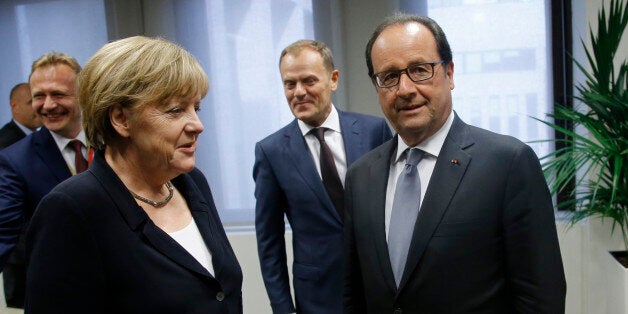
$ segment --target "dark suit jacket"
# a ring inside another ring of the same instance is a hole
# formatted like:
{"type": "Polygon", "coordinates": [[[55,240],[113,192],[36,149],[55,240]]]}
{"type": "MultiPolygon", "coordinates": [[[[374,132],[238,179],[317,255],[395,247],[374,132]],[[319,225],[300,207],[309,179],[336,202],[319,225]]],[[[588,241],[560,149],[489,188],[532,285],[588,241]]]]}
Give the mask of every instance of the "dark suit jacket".
{"type": "Polygon", "coordinates": [[[27,253],[28,263],[26,298],[26,313],[242,313],[242,272],[227,238],[216,210],[208,183],[198,169],[179,176],[171,181],[185,198],[206,245],[210,251],[215,272],[214,277],[173,239],[153,223],[106,162],[99,152],[89,170],[73,177],[53,189],[41,202],[31,222],[27,235],[27,253]]]}
{"type": "Polygon", "coordinates": [[[24,258],[24,234],[27,225],[39,201],[53,188],[59,183],[70,177],[71,173],[49,130],[44,127],[12,145],[0,151],[0,268],[4,273],[4,285],[7,304],[14,307],[22,307],[24,300],[25,269],[24,258]]]}
{"type": "MultiPolygon", "coordinates": [[[[293,271],[295,296],[298,313],[342,313],[342,290],[343,224],[342,219],[334,208],[317,171],[310,151],[301,133],[296,120],[258,143],[255,149],[255,161],[253,176],[256,184],[255,195],[257,200],[256,209],[256,226],[258,249],[262,273],[273,311],[277,313],[286,313],[295,311],[291,296],[286,256],[284,234],[285,229],[284,214],[288,218],[293,234],[293,250],[294,256],[293,271]]],[[[384,119],[360,114],[338,111],[348,165],[364,154],[389,139],[392,135],[384,119]]]]}
{"type": "Polygon", "coordinates": [[[551,198],[537,158],[530,147],[511,137],[499,135],[465,124],[456,116],[439,155],[419,212],[403,277],[397,290],[389,260],[384,223],[386,189],[391,157],[396,152],[397,137],[366,155],[352,166],[347,175],[347,214],[345,224],[346,251],[345,308],[347,313],[392,313],[397,309],[409,313],[564,313],[566,285],[558,243],[551,198]]]}
{"type": "Polygon", "coordinates": [[[19,127],[13,119],[5,125],[0,129],[0,149],[4,148],[12,144],[25,137],[27,135],[19,127]]]}

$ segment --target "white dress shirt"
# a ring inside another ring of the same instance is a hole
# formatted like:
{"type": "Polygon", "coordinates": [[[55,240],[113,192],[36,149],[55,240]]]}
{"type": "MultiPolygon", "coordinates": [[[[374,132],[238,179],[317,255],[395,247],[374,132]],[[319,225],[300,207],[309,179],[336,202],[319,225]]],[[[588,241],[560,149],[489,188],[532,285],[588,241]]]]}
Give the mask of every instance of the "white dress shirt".
{"type": "MultiPolygon", "coordinates": [[[[324,133],[325,141],[332,152],[338,174],[343,186],[343,188],[347,169],[346,162],[346,153],[339,120],[339,116],[337,111],[333,104],[330,114],[320,127],[329,129],[324,133]]],[[[316,127],[311,126],[300,120],[297,120],[299,127],[312,155],[315,165],[320,177],[322,178],[320,166],[320,144],[315,135],[309,132],[316,127]]]]}
{"type": "MultiPolygon", "coordinates": [[[[417,168],[421,184],[421,193],[420,198],[422,202],[435,166],[437,158],[453,122],[454,115],[452,110],[444,124],[436,133],[414,147],[420,149],[425,152],[424,156],[417,166],[417,168]]],[[[396,186],[398,178],[405,166],[405,154],[402,153],[409,147],[398,135],[397,150],[391,160],[386,194],[385,211],[385,224],[386,236],[388,239],[388,234],[392,209],[393,205],[396,186]]]]}

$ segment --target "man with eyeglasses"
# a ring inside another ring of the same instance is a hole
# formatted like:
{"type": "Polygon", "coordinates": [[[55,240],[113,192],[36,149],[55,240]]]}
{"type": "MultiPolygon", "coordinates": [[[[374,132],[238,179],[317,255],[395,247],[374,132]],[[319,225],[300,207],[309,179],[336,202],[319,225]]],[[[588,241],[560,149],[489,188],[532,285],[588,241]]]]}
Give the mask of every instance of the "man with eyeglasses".
{"type": "Polygon", "coordinates": [[[465,124],[452,109],[452,98],[454,66],[451,50],[444,33],[437,23],[426,17],[398,14],[388,18],[376,28],[366,48],[366,62],[383,112],[397,133],[395,137],[358,160],[349,169],[346,177],[345,266],[344,306],[347,313],[564,313],[566,285],[557,237],[551,197],[537,157],[529,146],[511,137],[500,135],[465,124]]]}

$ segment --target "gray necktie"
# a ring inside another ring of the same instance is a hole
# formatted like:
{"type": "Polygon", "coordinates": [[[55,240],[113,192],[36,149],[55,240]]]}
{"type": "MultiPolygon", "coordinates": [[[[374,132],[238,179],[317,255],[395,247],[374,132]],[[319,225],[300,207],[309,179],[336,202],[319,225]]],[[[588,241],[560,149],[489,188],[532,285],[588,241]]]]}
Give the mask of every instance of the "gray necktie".
{"type": "Polygon", "coordinates": [[[406,164],[404,169],[398,178],[394,198],[388,236],[388,243],[389,255],[392,268],[397,286],[399,286],[404,270],[415,223],[417,218],[420,206],[420,201],[421,185],[416,166],[423,157],[424,152],[419,149],[413,148],[409,148],[406,152],[406,164]]]}

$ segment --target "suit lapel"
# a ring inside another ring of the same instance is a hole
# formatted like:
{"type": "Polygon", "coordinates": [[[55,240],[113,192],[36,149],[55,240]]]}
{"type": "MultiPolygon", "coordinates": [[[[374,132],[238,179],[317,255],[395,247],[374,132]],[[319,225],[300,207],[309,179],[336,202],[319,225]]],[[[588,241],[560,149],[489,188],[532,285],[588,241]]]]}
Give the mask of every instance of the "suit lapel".
{"type": "Polygon", "coordinates": [[[309,186],[309,187],[328,211],[332,215],[341,223],[341,218],[338,214],[326,191],[315,165],[311,153],[299,128],[296,120],[294,120],[284,134],[286,141],[284,148],[284,154],[288,157],[287,159],[292,161],[296,169],[303,179],[305,185],[309,186]]]}
{"type": "Polygon", "coordinates": [[[384,276],[386,283],[392,291],[396,291],[396,285],[390,262],[386,238],[385,221],[385,206],[387,186],[391,156],[396,151],[397,143],[397,135],[382,145],[381,154],[371,163],[369,171],[369,182],[368,196],[371,200],[369,203],[371,207],[367,211],[369,218],[369,229],[374,231],[373,239],[381,272],[384,276]]]}
{"type": "Polygon", "coordinates": [[[473,144],[472,140],[468,137],[467,126],[456,115],[452,126],[440,152],[428,187],[422,203],[415,227],[403,277],[400,283],[401,290],[421,259],[427,245],[437,227],[440,223],[471,161],[471,156],[463,150],[473,144]]]}
{"type": "Polygon", "coordinates": [[[14,120],[11,120],[6,127],[2,128],[7,130],[7,134],[5,134],[11,138],[13,138],[20,139],[25,137],[26,135],[22,129],[16,124],[14,120]]]}
{"type": "MultiPolygon", "coordinates": [[[[149,242],[160,252],[175,262],[189,270],[208,278],[212,277],[208,271],[189,253],[176,241],[160,228],[158,227],[147,217],[142,232],[149,242]]],[[[191,179],[184,174],[172,180],[172,182],[186,200],[189,200],[188,205],[194,220],[192,223],[196,223],[200,233],[205,243],[212,254],[212,258],[216,258],[216,244],[212,241],[215,237],[212,233],[209,226],[209,219],[207,211],[207,206],[202,195],[195,190],[195,186],[191,179]]]]}
{"type": "Polygon", "coordinates": [[[357,119],[354,118],[341,111],[338,111],[343,140],[345,148],[346,160],[346,164],[347,168],[356,160],[367,151],[364,150],[363,138],[361,134],[363,131],[357,119]]]}
{"type": "MultiPolygon", "coordinates": [[[[225,246],[216,240],[221,238],[221,232],[217,229],[218,225],[212,225],[210,222],[211,219],[210,214],[213,204],[206,201],[206,197],[199,191],[196,185],[189,176],[177,178],[185,185],[186,198],[195,222],[204,241],[212,256],[212,264],[214,271],[214,277],[221,273],[225,265],[224,259],[229,255],[225,250],[225,246]]],[[[190,265],[199,272],[208,276],[211,275],[194,259],[194,265],[190,265]]]]}
{"type": "MultiPolygon", "coordinates": [[[[113,203],[131,229],[142,234],[145,240],[153,246],[159,252],[178,264],[194,272],[207,277],[211,277],[208,271],[203,267],[176,241],[152,222],[144,211],[136,202],[121,181],[105,161],[102,152],[97,152],[92,165],[88,171],[92,172],[110,196],[113,203]]],[[[203,197],[197,191],[191,192],[193,183],[185,174],[171,180],[187,201],[194,197],[189,205],[202,236],[207,243],[213,256],[215,254],[208,240],[212,237],[208,231],[208,225],[207,213],[203,213],[203,197]]]]}
{"type": "Polygon", "coordinates": [[[182,246],[160,228],[155,225],[151,220],[147,220],[147,222],[143,225],[142,232],[148,241],[160,252],[178,264],[194,272],[207,277],[211,277],[208,271],[198,263],[195,258],[190,255],[182,246]]]}
{"type": "Polygon", "coordinates": [[[41,129],[33,134],[34,151],[47,167],[50,171],[58,180],[60,182],[70,177],[71,173],[66,162],[49,130],[43,127],[41,129]]]}

